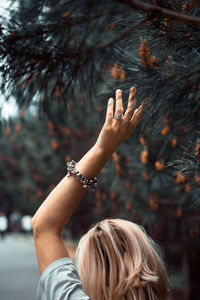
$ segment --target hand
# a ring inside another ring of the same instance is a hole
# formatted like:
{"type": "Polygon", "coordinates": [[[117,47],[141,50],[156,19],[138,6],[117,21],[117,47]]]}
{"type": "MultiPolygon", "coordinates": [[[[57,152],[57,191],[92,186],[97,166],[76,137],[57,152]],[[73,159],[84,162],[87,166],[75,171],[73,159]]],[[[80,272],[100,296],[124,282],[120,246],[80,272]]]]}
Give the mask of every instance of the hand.
{"type": "Polygon", "coordinates": [[[115,113],[113,116],[114,106],[114,100],[111,98],[109,99],[107,109],[105,122],[103,127],[96,142],[96,146],[101,148],[104,151],[110,155],[119,147],[119,145],[129,138],[129,137],[137,125],[140,121],[142,117],[145,106],[143,103],[138,109],[135,109],[136,97],[136,88],[131,88],[129,94],[127,109],[123,115],[123,107],[122,92],[120,89],[116,90],[116,96],[115,113]],[[121,119],[116,118],[116,114],[121,119]]]}

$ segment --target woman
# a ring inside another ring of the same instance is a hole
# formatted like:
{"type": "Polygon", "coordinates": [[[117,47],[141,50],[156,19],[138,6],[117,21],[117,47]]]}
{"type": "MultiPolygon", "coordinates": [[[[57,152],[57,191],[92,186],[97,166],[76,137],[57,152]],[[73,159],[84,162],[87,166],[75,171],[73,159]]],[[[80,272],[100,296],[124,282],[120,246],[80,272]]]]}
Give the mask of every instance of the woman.
{"type": "Polygon", "coordinates": [[[41,276],[38,288],[38,300],[64,300],[68,299],[115,300],[130,299],[145,300],[150,299],[155,300],[160,299],[164,300],[168,299],[168,278],[162,260],[154,243],[144,232],[141,227],[129,221],[118,219],[106,219],[93,226],[80,240],[76,254],[76,269],[62,239],[61,233],[63,228],[70,218],[86,188],[94,190],[97,182],[95,177],[123,141],[128,138],[141,119],[145,105],[143,104],[135,110],[136,96],[136,89],[132,88],[130,90],[127,108],[123,115],[122,90],[116,90],[116,104],[112,98],[108,101],[105,123],[95,144],[78,163],[68,162],[68,173],[50,194],[38,210],[32,220],[35,244],[41,276]]]}

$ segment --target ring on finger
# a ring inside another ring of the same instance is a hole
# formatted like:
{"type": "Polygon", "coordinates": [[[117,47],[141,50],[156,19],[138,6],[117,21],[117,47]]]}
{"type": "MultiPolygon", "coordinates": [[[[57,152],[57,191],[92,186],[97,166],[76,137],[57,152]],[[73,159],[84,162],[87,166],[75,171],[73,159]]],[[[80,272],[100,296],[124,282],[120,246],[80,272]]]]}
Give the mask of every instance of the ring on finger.
{"type": "Polygon", "coordinates": [[[122,119],[122,114],[114,114],[114,117],[112,118],[117,119],[122,119]]]}

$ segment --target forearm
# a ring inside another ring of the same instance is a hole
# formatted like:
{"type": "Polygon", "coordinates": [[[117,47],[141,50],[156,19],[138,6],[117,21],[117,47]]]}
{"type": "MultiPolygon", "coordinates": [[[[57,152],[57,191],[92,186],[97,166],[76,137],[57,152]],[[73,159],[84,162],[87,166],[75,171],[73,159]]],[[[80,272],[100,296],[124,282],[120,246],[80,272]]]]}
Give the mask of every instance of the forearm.
{"type": "MultiPolygon", "coordinates": [[[[108,103],[105,122],[96,143],[85,155],[78,163],[76,167],[79,172],[86,178],[91,178],[95,177],[121,143],[129,137],[133,130],[137,125],[142,117],[143,105],[140,106],[139,109],[134,109],[136,98],[135,99],[136,91],[131,89],[129,96],[127,109],[123,117],[123,109],[122,94],[121,90],[116,90],[116,106],[115,111],[118,116],[120,116],[120,119],[113,118],[114,102],[111,98],[108,103]]],[[[84,189],[81,183],[73,176],[67,177],[66,175],[62,180],[50,194],[38,210],[35,215],[32,223],[37,230],[35,232],[49,232],[60,233],[62,229],[69,219],[76,207],[80,199],[84,192],[84,189]]]]}
{"type": "MultiPolygon", "coordinates": [[[[33,218],[32,225],[39,227],[40,232],[43,231],[53,231],[59,234],[71,216],[78,204],[85,190],[80,182],[73,176],[69,177],[65,176],[49,195],[40,207],[33,218]]],[[[76,168],[84,177],[91,178],[95,177],[110,158],[110,153],[107,153],[102,149],[96,145],[91,148],[77,164],[76,168]]]]}
{"type": "MultiPolygon", "coordinates": [[[[61,237],[61,232],[64,226],[69,220],[85,190],[77,178],[73,174],[70,176],[65,176],[50,194],[38,210],[32,220],[34,234],[34,238],[38,261],[41,273],[45,270],[45,268],[53,262],[59,259],[70,255],[61,237]]],[[[114,102],[111,98],[108,103],[105,122],[96,143],[76,165],[76,169],[85,177],[90,179],[95,177],[110,158],[112,154],[119,146],[122,142],[128,138],[141,119],[142,115],[142,106],[138,109],[134,109],[136,99],[135,96],[136,91],[133,89],[130,90],[127,108],[123,116],[123,107],[122,94],[120,90],[116,90],[116,98],[115,113],[113,116],[114,108],[114,102]]]]}

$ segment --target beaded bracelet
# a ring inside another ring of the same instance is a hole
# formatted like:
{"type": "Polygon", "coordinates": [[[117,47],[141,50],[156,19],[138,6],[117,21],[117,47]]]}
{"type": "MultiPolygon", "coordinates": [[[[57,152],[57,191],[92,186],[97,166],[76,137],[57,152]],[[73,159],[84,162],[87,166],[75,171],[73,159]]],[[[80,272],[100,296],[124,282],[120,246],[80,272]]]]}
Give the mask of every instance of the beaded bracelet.
{"type": "Polygon", "coordinates": [[[67,176],[75,176],[79,182],[81,182],[83,184],[83,188],[86,188],[92,191],[93,193],[95,190],[95,188],[98,182],[98,179],[95,177],[92,179],[85,178],[80,172],[76,170],[76,162],[73,160],[67,163],[67,172],[68,170],[67,176]]]}

